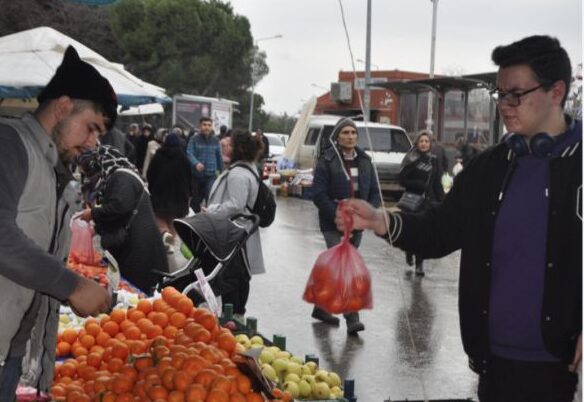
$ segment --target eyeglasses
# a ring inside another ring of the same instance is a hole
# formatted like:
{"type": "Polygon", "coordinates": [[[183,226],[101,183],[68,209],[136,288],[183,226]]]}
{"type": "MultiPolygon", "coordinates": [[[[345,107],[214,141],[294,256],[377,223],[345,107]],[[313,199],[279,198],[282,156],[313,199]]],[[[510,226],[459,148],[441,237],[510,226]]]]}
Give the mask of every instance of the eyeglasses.
{"type": "Polygon", "coordinates": [[[498,103],[506,103],[508,106],[515,107],[519,106],[521,103],[521,98],[526,95],[539,89],[547,86],[547,84],[540,84],[540,85],[522,92],[505,92],[497,89],[491,90],[490,94],[493,100],[498,103]]]}

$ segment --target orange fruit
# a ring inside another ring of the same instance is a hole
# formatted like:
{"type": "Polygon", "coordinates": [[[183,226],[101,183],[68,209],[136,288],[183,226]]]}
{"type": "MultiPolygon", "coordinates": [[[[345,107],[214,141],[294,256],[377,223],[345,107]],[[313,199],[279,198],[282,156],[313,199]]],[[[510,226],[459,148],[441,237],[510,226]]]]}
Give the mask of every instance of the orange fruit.
{"type": "Polygon", "coordinates": [[[102,325],[103,331],[112,337],[116,335],[119,331],[120,329],[119,324],[115,321],[111,320],[102,325]]]}
{"type": "Polygon", "coordinates": [[[86,334],[80,340],[81,345],[87,349],[90,349],[94,344],[95,346],[95,339],[92,335],[86,334]]]}
{"type": "Polygon", "coordinates": [[[185,395],[184,393],[180,391],[174,390],[169,393],[167,401],[170,402],[184,402],[185,400],[185,395]]]}
{"type": "Polygon", "coordinates": [[[134,324],[144,333],[146,333],[147,329],[153,325],[152,321],[150,319],[146,318],[141,318],[134,324]]]}
{"type": "Polygon", "coordinates": [[[161,385],[155,385],[148,389],[147,394],[151,400],[155,401],[160,399],[161,400],[166,400],[168,396],[168,391],[161,385]]]}
{"type": "Polygon", "coordinates": [[[180,391],[185,392],[189,386],[193,383],[193,378],[190,374],[185,371],[180,370],[182,371],[177,371],[173,378],[174,388],[175,389],[180,391]]]}
{"type": "Polygon", "coordinates": [[[178,300],[176,307],[177,311],[178,311],[188,316],[190,315],[194,306],[193,301],[189,298],[185,296],[178,300]]]}
{"type": "Polygon", "coordinates": [[[237,386],[238,391],[245,395],[251,392],[252,384],[251,380],[246,375],[242,374],[236,376],[236,380],[237,386]]]}
{"type": "Polygon", "coordinates": [[[70,328],[69,328],[67,329],[66,329],[62,332],[61,337],[62,341],[69,343],[70,345],[74,343],[77,339],[77,335],[78,335],[76,331],[70,328]]]}
{"type": "Polygon", "coordinates": [[[126,319],[119,323],[119,329],[122,333],[123,332],[128,328],[135,325],[135,323],[127,319],[126,319]]]}
{"type": "Polygon", "coordinates": [[[113,357],[108,361],[107,365],[107,369],[112,373],[117,373],[124,365],[124,361],[121,359],[117,357],[113,357]]]}
{"type": "Polygon", "coordinates": [[[112,357],[119,358],[124,362],[127,358],[129,354],[129,347],[125,344],[121,342],[118,343],[112,347],[112,357]]]}
{"type": "Polygon", "coordinates": [[[219,348],[220,348],[230,353],[235,349],[235,346],[237,342],[234,336],[229,332],[223,332],[218,336],[217,341],[219,348]]]}
{"type": "Polygon", "coordinates": [[[122,309],[115,309],[110,313],[110,317],[111,319],[119,324],[123,322],[126,318],[126,311],[122,309]]]}
{"type": "Polygon", "coordinates": [[[207,391],[205,387],[204,387],[200,384],[191,384],[187,389],[185,393],[185,398],[186,402],[196,402],[203,401],[205,400],[207,395],[207,391]]]}
{"type": "Polygon", "coordinates": [[[203,369],[199,371],[199,373],[195,376],[194,381],[195,383],[200,384],[207,389],[210,385],[217,375],[214,370],[208,369],[203,369]]]}
{"type": "Polygon", "coordinates": [[[169,323],[177,328],[182,328],[184,327],[186,322],[186,318],[187,318],[185,314],[181,312],[174,312],[169,318],[169,323]]]}
{"type": "Polygon", "coordinates": [[[157,325],[161,326],[159,327],[165,328],[168,324],[169,319],[166,313],[160,312],[153,316],[152,322],[157,325]]]}
{"type": "Polygon", "coordinates": [[[88,320],[85,324],[85,329],[87,333],[88,334],[94,337],[101,331],[100,325],[94,320],[88,320]]]}
{"type": "Polygon", "coordinates": [[[134,362],[134,368],[138,371],[143,371],[148,368],[154,366],[153,359],[149,356],[138,357],[134,362]]]}
{"type": "MultiPolygon", "coordinates": [[[[259,394],[254,392],[252,392],[246,395],[246,401],[249,402],[264,402],[264,398],[259,394]]],[[[276,389],[278,388],[273,388],[276,389]]]]}
{"type": "Polygon", "coordinates": [[[146,335],[148,339],[153,339],[159,336],[163,335],[163,328],[159,325],[153,325],[146,330],[146,335]]]}
{"type": "Polygon", "coordinates": [[[133,391],[132,390],[134,385],[134,381],[130,378],[122,375],[117,375],[113,377],[111,384],[112,391],[117,394],[121,394],[133,391]]]}
{"type": "Polygon", "coordinates": [[[127,365],[123,367],[122,367],[119,372],[122,376],[129,378],[134,382],[137,381],[138,377],[138,373],[135,368],[128,365],[127,365]]]}
{"type": "Polygon", "coordinates": [[[135,401],[133,393],[128,392],[117,395],[117,396],[115,400],[117,402],[133,402],[135,401]]]}
{"type": "Polygon", "coordinates": [[[111,337],[108,332],[102,331],[95,337],[96,343],[96,344],[100,346],[105,347],[108,340],[112,338],[111,337]]]}
{"type": "Polygon", "coordinates": [[[129,310],[128,311],[127,316],[129,320],[136,323],[138,320],[146,317],[146,314],[143,312],[139,310],[135,309],[131,309],[129,310]]]}
{"type": "Polygon", "coordinates": [[[207,311],[206,312],[206,313],[200,315],[200,316],[196,321],[204,327],[209,331],[210,331],[217,327],[218,325],[217,319],[215,317],[211,312],[207,311]]]}
{"type": "MultiPolygon", "coordinates": [[[[152,307],[152,312],[160,312],[165,310],[168,308],[168,304],[162,299],[157,299],[153,302],[152,307]]],[[[150,312],[147,316],[150,318],[150,312]]]]}
{"type": "Polygon", "coordinates": [[[139,301],[136,307],[137,310],[141,311],[146,315],[150,312],[152,311],[152,303],[148,300],[144,299],[139,301]]]}
{"type": "Polygon", "coordinates": [[[199,342],[209,343],[212,340],[211,333],[207,330],[203,328],[198,330],[197,330],[192,338],[194,341],[199,342]]]}
{"type": "Polygon", "coordinates": [[[235,392],[235,393],[230,394],[230,397],[229,402],[247,402],[246,399],[246,398],[243,394],[239,392],[235,392]]]}
{"type": "Polygon", "coordinates": [[[221,389],[225,391],[226,393],[230,393],[231,387],[231,381],[226,377],[222,375],[219,375],[211,382],[210,387],[212,389],[221,389]]]}
{"type": "Polygon", "coordinates": [[[70,354],[71,350],[71,346],[68,342],[64,341],[62,341],[57,344],[57,356],[60,357],[66,356],[70,354]]]}
{"type": "Polygon", "coordinates": [[[87,355],[87,365],[97,368],[99,368],[101,364],[102,360],[102,355],[98,353],[92,352],[87,355]]]}
{"type": "Polygon", "coordinates": [[[123,334],[125,335],[126,339],[134,340],[138,340],[141,339],[141,335],[142,333],[138,327],[134,325],[129,327],[125,330],[123,334]]]}
{"type": "Polygon", "coordinates": [[[81,346],[77,346],[74,348],[72,348],[72,354],[74,357],[78,357],[87,355],[88,351],[85,347],[81,346]]]}
{"type": "Polygon", "coordinates": [[[214,388],[216,389],[213,389],[209,392],[205,401],[208,402],[229,402],[229,396],[228,392],[218,388],[214,388]]]}
{"type": "Polygon", "coordinates": [[[163,334],[164,336],[169,339],[174,339],[175,336],[178,331],[178,328],[177,328],[172,325],[168,325],[165,329],[164,327],[163,334]]]}

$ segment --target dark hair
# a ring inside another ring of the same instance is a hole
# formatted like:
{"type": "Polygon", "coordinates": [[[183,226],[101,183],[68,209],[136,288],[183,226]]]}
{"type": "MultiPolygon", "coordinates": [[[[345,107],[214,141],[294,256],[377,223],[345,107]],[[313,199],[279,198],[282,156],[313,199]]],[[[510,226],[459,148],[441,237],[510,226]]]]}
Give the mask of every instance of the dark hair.
{"type": "Polygon", "coordinates": [[[243,132],[236,130],[232,133],[233,149],[233,153],[231,162],[234,163],[238,161],[245,161],[250,162],[256,160],[258,156],[262,154],[263,150],[263,142],[259,136],[254,136],[248,131],[243,132]]]}
{"type": "Polygon", "coordinates": [[[501,68],[504,68],[517,65],[527,65],[532,69],[538,82],[548,88],[557,81],[563,81],[567,87],[561,105],[564,106],[569,91],[572,74],[571,69],[571,63],[568,55],[565,49],[561,47],[559,40],[548,36],[530,36],[506,46],[499,46],[494,49],[491,57],[493,62],[501,68]]]}
{"type": "Polygon", "coordinates": [[[199,119],[199,124],[204,123],[202,122],[208,121],[212,123],[214,121],[209,117],[204,116],[199,119]]]}

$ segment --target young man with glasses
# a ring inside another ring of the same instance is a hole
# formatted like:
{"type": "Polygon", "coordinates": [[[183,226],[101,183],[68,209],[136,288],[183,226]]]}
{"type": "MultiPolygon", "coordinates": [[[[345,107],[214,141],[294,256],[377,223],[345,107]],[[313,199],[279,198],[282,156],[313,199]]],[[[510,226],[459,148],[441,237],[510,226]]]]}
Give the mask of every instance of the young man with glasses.
{"type": "MultiPolygon", "coordinates": [[[[370,228],[396,246],[428,258],[439,258],[461,248],[459,307],[462,340],[472,369],[479,374],[479,398],[481,402],[572,402],[578,381],[576,372],[581,359],[582,297],[582,122],[570,119],[563,111],[571,79],[571,67],[568,55],[556,39],[545,36],[533,36],[493,50],[492,59],[499,69],[495,94],[499,111],[509,133],[504,141],[474,158],[457,177],[443,204],[423,214],[413,215],[401,212],[388,214],[359,200],[351,200],[349,204],[356,228],[370,228]]],[[[337,216],[337,224],[342,227],[342,220],[337,216]]]]}

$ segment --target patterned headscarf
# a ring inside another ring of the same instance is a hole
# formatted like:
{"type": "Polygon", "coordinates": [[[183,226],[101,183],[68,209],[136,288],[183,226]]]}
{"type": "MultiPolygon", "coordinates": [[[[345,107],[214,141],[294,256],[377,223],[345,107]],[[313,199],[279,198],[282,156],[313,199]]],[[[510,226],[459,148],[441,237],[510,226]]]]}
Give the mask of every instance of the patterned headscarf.
{"type": "Polygon", "coordinates": [[[131,170],[140,175],[138,169],[125,157],[116,149],[108,145],[99,145],[96,149],[87,151],[78,157],[77,161],[84,174],[93,184],[93,192],[97,192],[98,201],[102,197],[106,185],[109,179],[117,169],[122,168],[131,170]]]}

